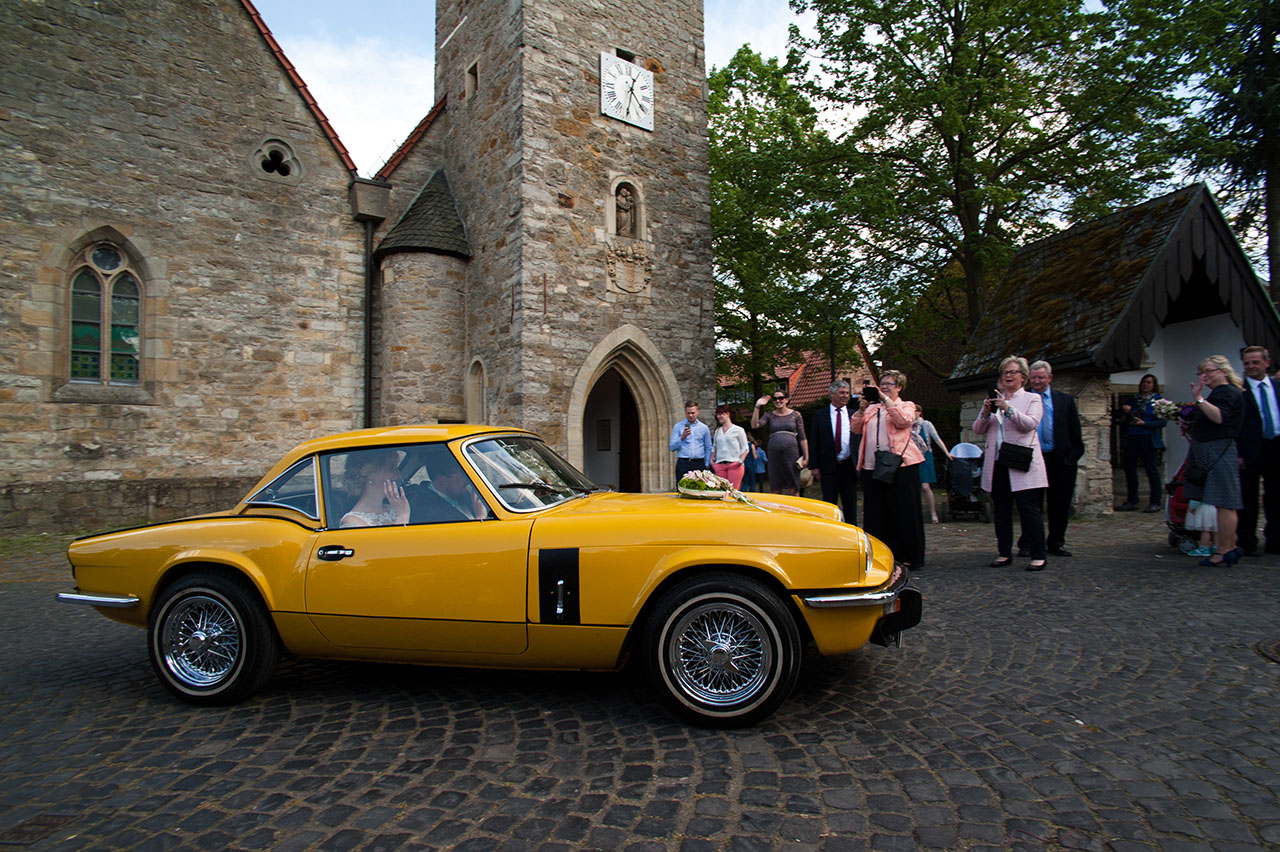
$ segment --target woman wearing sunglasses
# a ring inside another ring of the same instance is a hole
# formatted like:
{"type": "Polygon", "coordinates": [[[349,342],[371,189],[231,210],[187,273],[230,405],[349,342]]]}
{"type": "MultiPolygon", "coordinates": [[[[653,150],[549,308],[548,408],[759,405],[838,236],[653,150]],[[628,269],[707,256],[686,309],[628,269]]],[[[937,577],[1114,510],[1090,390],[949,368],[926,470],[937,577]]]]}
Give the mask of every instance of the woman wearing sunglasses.
{"type": "Polygon", "coordinates": [[[808,466],[808,444],[802,414],[788,407],[788,396],[780,390],[770,396],[761,397],[756,403],[752,416],[751,427],[753,431],[765,425],[769,433],[767,448],[770,488],[773,493],[783,493],[798,496],[800,492],[799,470],[808,466]],[[774,411],[761,414],[761,410],[771,399],[774,411]]]}

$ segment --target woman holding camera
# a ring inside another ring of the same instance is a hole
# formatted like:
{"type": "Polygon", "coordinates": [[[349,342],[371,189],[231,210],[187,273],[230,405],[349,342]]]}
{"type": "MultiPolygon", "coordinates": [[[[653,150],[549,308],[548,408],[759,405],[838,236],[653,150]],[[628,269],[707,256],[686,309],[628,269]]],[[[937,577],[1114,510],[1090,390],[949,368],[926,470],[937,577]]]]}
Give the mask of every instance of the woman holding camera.
{"type": "Polygon", "coordinates": [[[998,557],[990,563],[992,567],[1006,566],[1012,562],[1012,510],[1017,505],[1021,525],[1022,541],[1032,557],[1025,570],[1040,571],[1046,566],[1046,539],[1041,507],[1048,482],[1043,455],[1039,445],[1038,425],[1043,415],[1043,398],[1024,389],[1030,371],[1026,359],[1010,356],[1000,363],[998,387],[989,393],[972,428],[976,433],[986,435],[982,482],[983,488],[992,497],[998,557]]]}
{"type": "Polygon", "coordinates": [[[857,410],[850,418],[851,432],[861,435],[859,471],[863,500],[863,529],[890,547],[897,561],[917,570],[924,566],[925,546],[919,467],[925,457],[911,437],[911,428],[915,418],[915,404],[899,398],[906,383],[906,375],[896,370],[886,370],[881,375],[878,388],[865,386],[857,410]],[[897,470],[889,471],[886,467],[895,465],[897,470]]]}

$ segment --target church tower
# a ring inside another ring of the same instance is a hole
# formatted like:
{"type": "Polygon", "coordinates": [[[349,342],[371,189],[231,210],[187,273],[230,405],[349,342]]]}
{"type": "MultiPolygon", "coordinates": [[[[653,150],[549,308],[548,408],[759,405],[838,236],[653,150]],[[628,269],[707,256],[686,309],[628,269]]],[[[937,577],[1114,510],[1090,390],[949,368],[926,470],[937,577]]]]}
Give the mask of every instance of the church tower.
{"type": "MultiPolygon", "coordinates": [[[[436,68],[437,117],[416,144],[447,181],[466,246],[432,275],[461,277],[438,333],[453,354],[439,381],[459,389],[458,417],[534,429],[599,482],[632,491],[673,487],[667,436],[688,397],[708,411],[715,404],[713,291],[702,4],[694,0],[576,2],[572,0],[441,0],[437,3],[436,68]]],[[[405,276],[388,287],[405,292],[405,276]]]]}

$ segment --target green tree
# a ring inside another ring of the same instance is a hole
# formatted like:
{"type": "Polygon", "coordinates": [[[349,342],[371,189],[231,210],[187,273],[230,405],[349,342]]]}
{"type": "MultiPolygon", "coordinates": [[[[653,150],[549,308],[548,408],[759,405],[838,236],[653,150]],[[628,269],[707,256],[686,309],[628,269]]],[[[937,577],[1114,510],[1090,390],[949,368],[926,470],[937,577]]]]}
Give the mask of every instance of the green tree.
{"type": "Polygon", "coordinates": [[[1188,124],[1186,138],[1190,159],[1200,173],[1220,176],[1227,206],[1236,210],[1234,218],[1238,232],[1247,239],[1259,231],[1264,232],[1272,299],[1280,300],[1280,152],[1280,54],[1277,50],[1277,31],[1280,27],[1280,5],[1272,0],[1240,0],[1228,10],[1230,18],[1211,55],[1213,66],[1200,85],[1207,104],[1188,124]]]}
{"type": "Polygon", "coordinates": [[[835,109],[845,123],[839,152],[828,168],[843,175],[845,189],[840,204],[850,223],[848,231],[870,277],[863,285],[890,325],[909,314],[926,294],[936,306],[964,306],[954,321],[961,331],[977,326],[991,289],[1016,245],[1056,230],[1063,222],[1096,216],[1148,196],[1171,177],[1171,130],[1187,108],[1178,87],[1195,68],[1198,29],[1188,26],[1197,13],[1172,0],[1122,0],[1095,12],[1072,0],[792,0],[796,10],[817,12],[816,37],[807,41],[794,32],[790,66],[816,102],[835,109]],[[960,288],[958,293],[937,292],[937,285],[960,288]]]}
{"type": "MultiPolygon", "coordinates": [[[[831,196],[830,179],[816,164],[830,159],[831,142],[819,126],[817,111],[791,81],[776,59],[767,60],[744,46],[723,69],[713,69],[709,81],[709,110],[713,241],[716,279],[719,373],[751,381],[754,394],[762,391],[762,377],[771,376],[777,365],[796,360],[803,349],[829,350],[830,333],[848,313],[849,265],[832,230],[845,227],[823,198],[831,196]]],[[[849,335],[841,334],[836,358],[847,361],[852,348],[849,335]]]]}

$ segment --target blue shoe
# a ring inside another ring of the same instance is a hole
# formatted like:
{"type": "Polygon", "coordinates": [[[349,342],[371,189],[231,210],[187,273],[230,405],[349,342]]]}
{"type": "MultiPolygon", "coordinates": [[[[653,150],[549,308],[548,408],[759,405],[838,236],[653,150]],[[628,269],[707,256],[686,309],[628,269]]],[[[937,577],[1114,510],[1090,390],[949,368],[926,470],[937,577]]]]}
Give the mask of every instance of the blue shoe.
{"type": "Polygon", "coordinates": [[[1214,551],[1210,547],[1201,546],[1193,549],[1187,552],[1187,555],[1193,557],[1207,557],[1212,555],[1214,551]]]}

